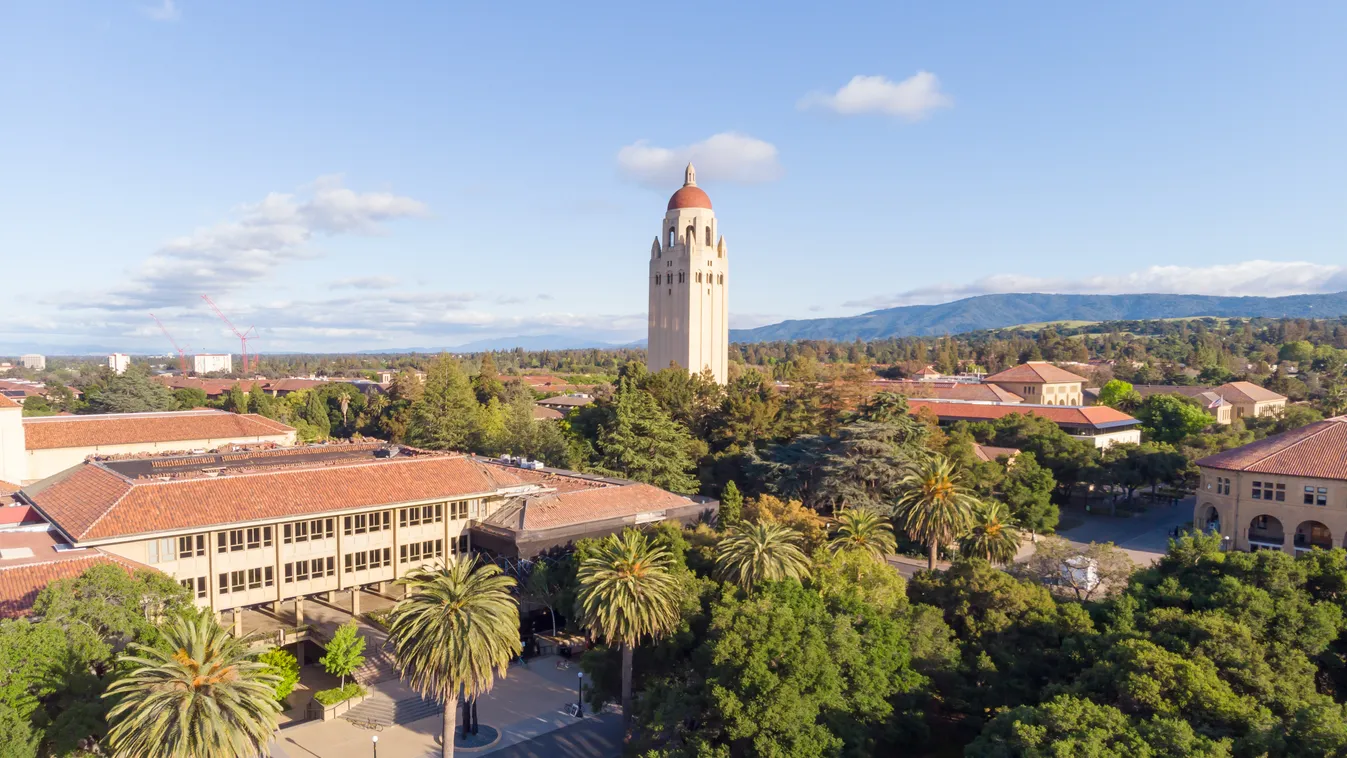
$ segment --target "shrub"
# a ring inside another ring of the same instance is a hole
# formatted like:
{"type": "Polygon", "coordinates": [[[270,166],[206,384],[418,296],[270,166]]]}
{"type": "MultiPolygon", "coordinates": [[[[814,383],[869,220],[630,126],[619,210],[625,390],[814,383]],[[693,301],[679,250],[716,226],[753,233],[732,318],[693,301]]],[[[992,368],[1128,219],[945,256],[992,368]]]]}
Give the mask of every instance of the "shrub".
{"type": "Polygon", "coordinates": [[[284,704],[287,697],[294,689],[299,679],[299,667],[296,657],[284,649],[278,648],[273,648],[258,656],[258,661],[268,666],[269,672],[278,676],[279,680],[275,688],[276,699],[284,704]]]}
{"type": "Polygon", "coordinates": [[[318,691],[314,695],[314,699],[326,708],[353,698],[365,695],[367,690],[354,681],[342,687],[318,691]]]}

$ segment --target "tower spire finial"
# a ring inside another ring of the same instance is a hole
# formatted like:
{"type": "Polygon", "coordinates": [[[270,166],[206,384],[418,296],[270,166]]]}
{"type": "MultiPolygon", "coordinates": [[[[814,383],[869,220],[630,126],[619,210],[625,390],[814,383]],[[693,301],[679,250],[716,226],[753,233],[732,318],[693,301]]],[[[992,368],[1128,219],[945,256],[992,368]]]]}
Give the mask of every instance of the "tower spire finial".
{"type": "Polygon", "coordinates": [[[696,186],[696,174],[695,169],[691,162],[689,162],[685,171],[685,182],[684,186],[696,186]]]}

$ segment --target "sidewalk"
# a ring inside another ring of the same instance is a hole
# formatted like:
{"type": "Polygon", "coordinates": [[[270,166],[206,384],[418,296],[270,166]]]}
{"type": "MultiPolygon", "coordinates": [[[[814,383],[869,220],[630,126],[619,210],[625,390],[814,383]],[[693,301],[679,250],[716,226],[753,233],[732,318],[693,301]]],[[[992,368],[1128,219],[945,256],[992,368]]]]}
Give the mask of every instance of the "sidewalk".
{"type": "MultiPolygon", "coordinates": [[[[479,723],[500,729],[501,739],[494,746],[470,755],[483,755],[527,741],[556,730],[582,722],[564,712],[565,706],[576,701],[577,665],[563,671],[556,668],[558,658],[549,656],[532,660],[528,666],[512,665],[505,678],[498,680],[492,692],[478,700],[479,723]]],[[[287,758],[363,758],[371,754],[372,736],[379,735],[379,747],[386,755],[413,758],[440,755],[438,740],[442,725],[440,715],[403,725],[388,727],[379,732],[366,731],[340,719],[327,722],[311,722],[281,732],[279,744],[287,758]]],[[[373,689],[395,700],[409,696],[413,692],[401,681],[392,680],[375,685],[373,689]]]]}

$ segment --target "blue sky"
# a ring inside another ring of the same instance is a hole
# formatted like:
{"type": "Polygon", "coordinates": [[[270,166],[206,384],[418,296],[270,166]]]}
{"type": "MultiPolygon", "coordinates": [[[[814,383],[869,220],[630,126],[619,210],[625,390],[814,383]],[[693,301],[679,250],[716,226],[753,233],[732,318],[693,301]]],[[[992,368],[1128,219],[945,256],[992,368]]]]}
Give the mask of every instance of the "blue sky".
{"type": "Polygon", "coordinates": [[[1332,3],[936,4],[498,4],[291,2],[53,2],[0,3],[0,274],[8,283],[0,350],[98,347],[157,352],[166,344],[146,313],[153,311],[195,350],[237,346],[198,298],[207,291],[241,324],[256,324],[262,351],[444,347],[503,334],[568,334],[618,342],[644,336],[647,255],[668,198],[692,154],[730,247],[733,324],[743,326],[1004,291],[1106,292],[1157,291],[1271,295],[1347,289],[1347,46],[1347,5],[1332,3]]]}

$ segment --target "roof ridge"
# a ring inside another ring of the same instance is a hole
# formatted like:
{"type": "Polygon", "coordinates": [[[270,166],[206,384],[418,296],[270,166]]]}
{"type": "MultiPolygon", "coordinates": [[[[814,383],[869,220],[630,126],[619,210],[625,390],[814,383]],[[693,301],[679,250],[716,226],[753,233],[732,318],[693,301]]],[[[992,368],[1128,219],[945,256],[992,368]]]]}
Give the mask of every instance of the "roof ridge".
{"type": "Polygon", "coordinates": [[[406,464],[422,460],[439,460],[470,459],[467,455],[459,453],[421,457],[417,456],[408,456],[404,458],[391,458],[363,460],[346,463],[340,462],[317,462],[311,464],[236,473],[213,477],[199,477],[165,478],[158,477],[128,480],[134,486],[162,485],[201,481],[219,481],[246,477],[279,474],[301,473],[319,470],[329,470],[339,468],[354,468],[373,465],[385,466],[395,464],[406,464]]]}
{"type": "MultiPolygon", "coordinates": [[[[78,536],[79,539],[83,539],[105,518],[116,509],[121,503],[134,489],[134,481],[128,480],[121,476],[113,474],[124,481],[127,485],[124,491],[100,514],[91,522],[86,527],[78,536]]],[[[114,473],[100,466],[96,469],[109,473],[114,473]]]]}
{"type": "Polygon", "coordinates": [[[68,558],[53,558],[45,560],[16,564],[5,566],[0,566],[0,572],[17,569],[36,567],[65,563],[80,560],[86,560],[102,558],[112,558],[111,554],[109,554],[96,548],[83,548],[86,550],[91,550],[91,554],[85,555],[72,556],[68,558]]]}

